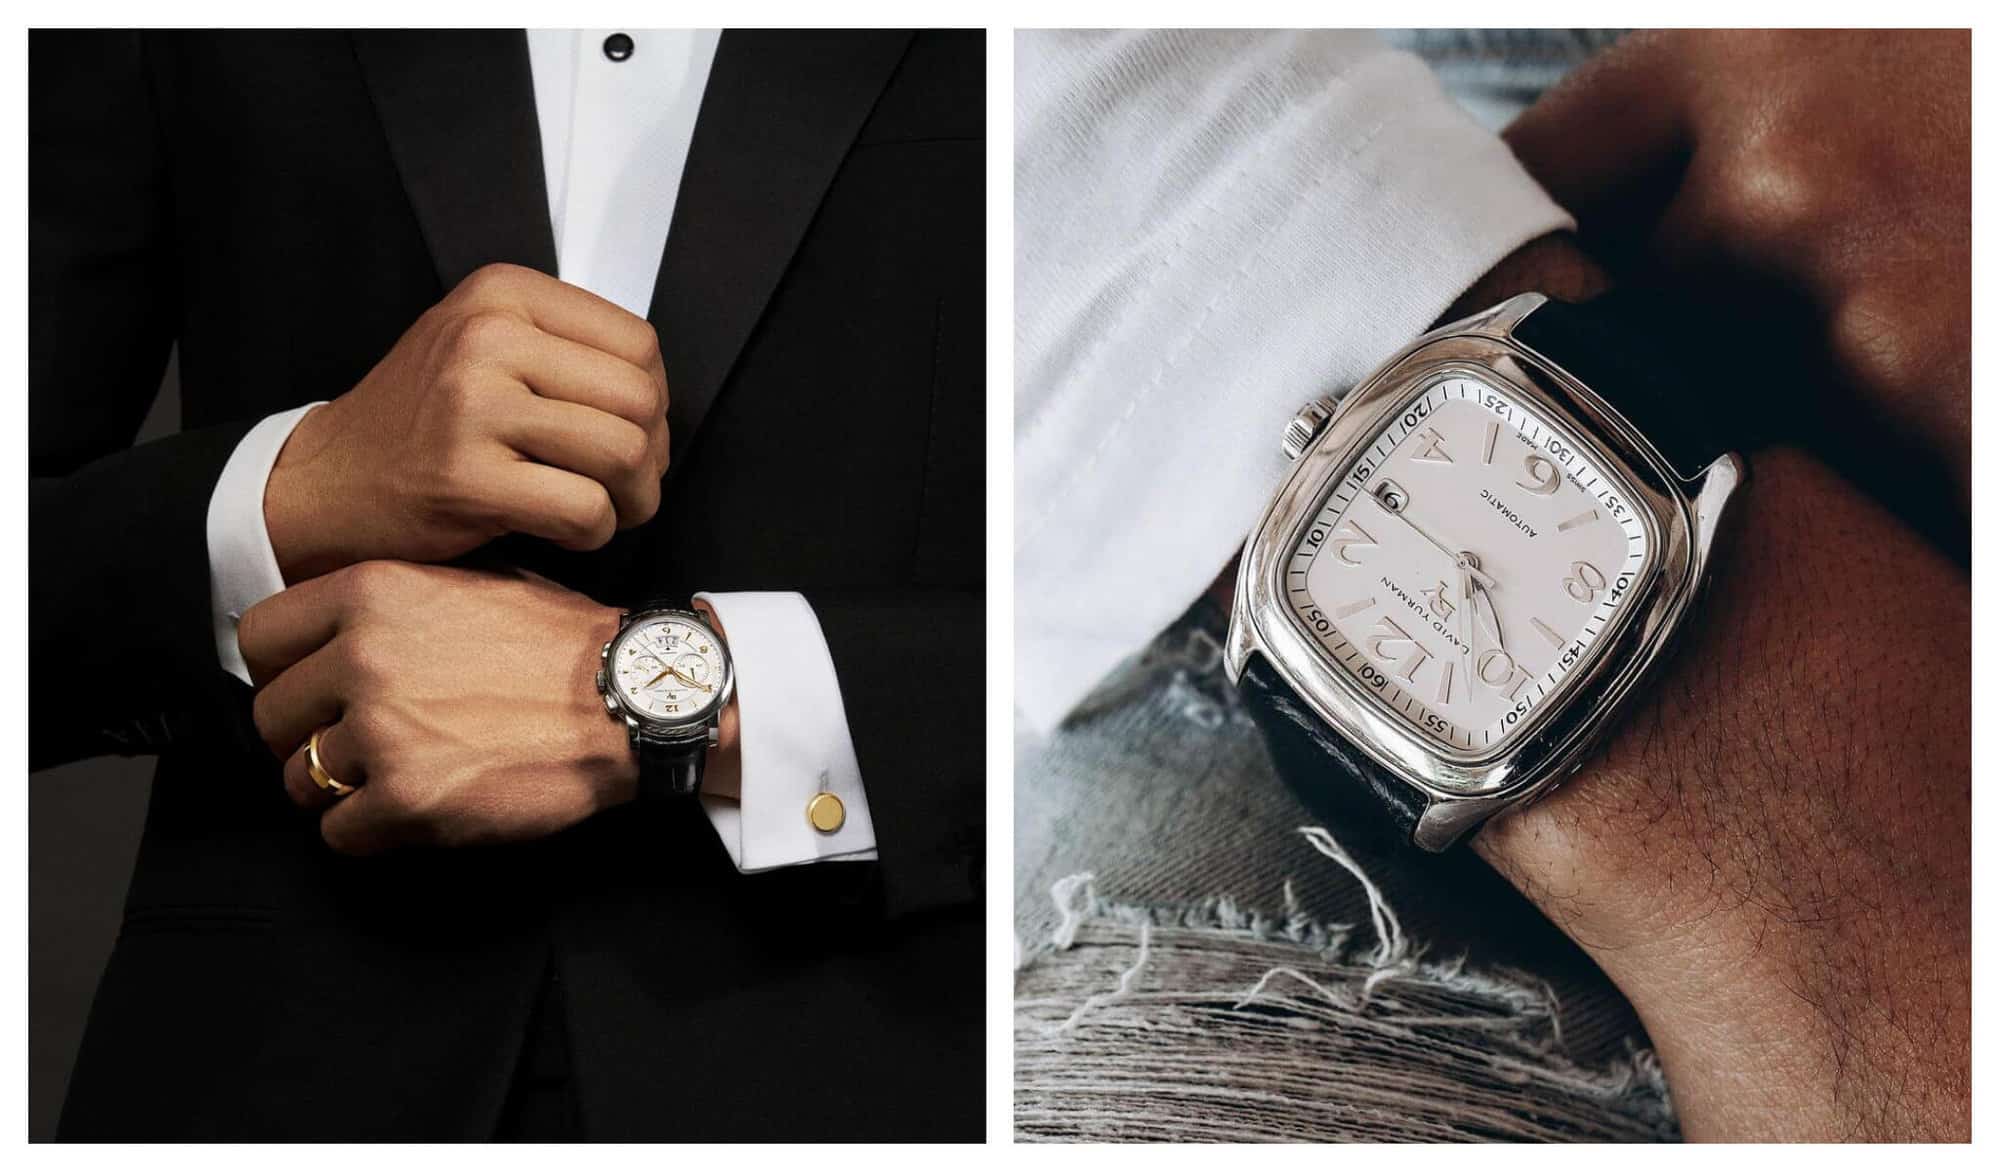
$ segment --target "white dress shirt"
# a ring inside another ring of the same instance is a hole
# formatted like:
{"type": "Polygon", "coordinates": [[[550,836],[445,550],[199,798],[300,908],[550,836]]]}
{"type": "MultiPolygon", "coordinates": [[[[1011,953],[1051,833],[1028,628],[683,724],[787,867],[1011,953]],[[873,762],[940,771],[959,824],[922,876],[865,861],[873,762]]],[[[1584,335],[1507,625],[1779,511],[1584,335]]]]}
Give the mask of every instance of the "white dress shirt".
{"type": "MultiPolygon", "coordinates": [[[[611,30],[530,30],[527,36],[559,276],[639,315],[646,316],[694,130],[720,34],[717,30],[633,31],[630,56],[614,61],[604,47],[611,30]]],[[[739,801],[703,795],[703,806],[738,870],[751,872],[816,861],[876,858],[873,826],[831,656],[815,614],[802,595],[790,592],[702,593],[722,623],[734,663],[742,771],[739,801]],[[806,818],[807,803],[824,788],[842,799],[847,818],[835,833],[816,832],[806,818]]],[[[285,588],[266,528],[262,504],[270,469],[308,405],[264,419],[246,435],[227,462],[211,499],[206,526],[216,647],[224,668],[250,683],[236,639],[236,623],[245,609],[285,588]]]]}
{"type": "Polygon", "coordinates": [[[1523,171],[1504,145],[1457,108],[1420,61],[1363,32],[1021,32],[1016,50],[1016,710],[1031,730],[1049,730],[1116,664],[1138,651],[1200,595],[1237,550],[1287,470],[1278,444],[1283,426],[1309,398],[1351,385],[1434,321],[1468,286],[1518,246],[1572,222],[1523,171]]]}

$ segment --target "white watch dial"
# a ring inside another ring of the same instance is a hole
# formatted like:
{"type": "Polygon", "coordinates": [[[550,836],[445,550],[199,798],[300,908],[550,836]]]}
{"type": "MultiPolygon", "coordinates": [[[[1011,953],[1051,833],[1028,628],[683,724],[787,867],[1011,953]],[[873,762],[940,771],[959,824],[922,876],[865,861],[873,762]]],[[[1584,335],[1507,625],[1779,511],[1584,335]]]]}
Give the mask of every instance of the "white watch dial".
{"type": "Polygon", "coordinates": [[[613,643],[609,656],[610,678],[620,698],[630,711],[658,720],[679,723],[707,717],[720,704],[727,675],[726,652],[714,634],[705,627],[676,616],[658,616],[632,625],[613,643]]]}
{"type": "Polygon", "coordinates": [[[1369,442],[1309,522],[1283,570],[1286,606],[1323,651],[1396,715],[1457,756],[1481,755],[1507,741],[1588,662],[1640,582],[1653,553],[1639,509],[1596,460],[1517,395],[1471,375],[1453,373],[1434,380],[1369,442]]]}

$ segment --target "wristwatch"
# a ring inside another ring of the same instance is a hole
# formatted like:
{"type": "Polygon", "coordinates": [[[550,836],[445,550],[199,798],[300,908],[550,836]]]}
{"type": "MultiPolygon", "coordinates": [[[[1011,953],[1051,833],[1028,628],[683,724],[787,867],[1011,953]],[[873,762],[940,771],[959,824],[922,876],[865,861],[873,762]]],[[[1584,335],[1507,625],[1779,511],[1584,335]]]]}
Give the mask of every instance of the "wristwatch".
{"type": "Polygon", "coordinates": [[[1577,769],[1690,620],[1727,506],[1747,477],[1747,464],[1716,438],[1682,377],[1701,339],[1677,332],[1652,301],[1617,295],[1573,305],[1530,292],[1421,336],[1344,395],[1312,401],[1287,425],[1282,447],[1295,464],[1244,546],[1224,659],[1284,776],[1312,809],[1441,852],[1490,818],[1542,796],[1577,769]]]}
{"type": "Polygon", "coordinates": [[[641,800],[687,800],[699,794],[708,754],[719,739],[719,715],[733,693],[733,664],[725,641],[698,612],[662,605],[650,605],[621,615],[619,631],[603,647],[595,683],[611,716],[624,722],[639,763],[639,796],[641,800]]]}

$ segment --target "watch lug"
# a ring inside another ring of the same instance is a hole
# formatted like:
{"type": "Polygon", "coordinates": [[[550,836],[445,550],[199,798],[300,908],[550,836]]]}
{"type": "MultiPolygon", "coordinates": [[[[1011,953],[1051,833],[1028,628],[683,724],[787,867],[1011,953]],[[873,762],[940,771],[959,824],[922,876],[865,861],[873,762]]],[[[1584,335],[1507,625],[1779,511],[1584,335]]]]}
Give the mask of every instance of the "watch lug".
{"type": "Polygon", "coordinates": [[[1730,512],[1728,507],[1736,492],[1747,481],[1748,465],[1739,454],[1730,451],[1712,462],[1701,474],[1691,501],[1691,541],[1697,579],[1705,572],[1721,525],[1730,512]]]}
{"type": "Polygon", "coordinates": [[[1433,799],[1422,815],[1412,835],[1414,844],[1424,850],[1435,853],[1446,851],[1467,835],[1517,802],[1516,797],[1433,799]]]}
{"type": "Polygon", "coordinates": [[[1516,327],[1532,313],[1550,300],[1546,295],[1538,292],[1526,292],[1514,296],[1490,308],[1433,331],[1432,336],[1463,334],[1481,334],[1501,338],[1510,337],[1516,327]]]}
{"type": "Polygon", "coordinates": [[[1241,601],[1246,598],[1244,578],[1249,559],[1243,559],[1239,567],[1235,596],[1239,603],[1232,610],[1222,650],[1223,667],[1227,678],[1232,685],[1239,683],[1249,657],[1260,649],[1254,630],[1254,625],[1241,601]]]}

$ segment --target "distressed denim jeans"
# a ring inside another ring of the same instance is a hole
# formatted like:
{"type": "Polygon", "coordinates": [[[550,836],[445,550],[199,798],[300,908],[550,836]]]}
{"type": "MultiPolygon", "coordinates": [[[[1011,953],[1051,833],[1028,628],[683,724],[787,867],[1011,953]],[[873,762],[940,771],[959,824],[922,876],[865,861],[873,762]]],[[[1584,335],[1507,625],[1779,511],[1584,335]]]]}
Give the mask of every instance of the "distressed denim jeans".
{"type": "Polygon", "coordinates": [[[1350,852],[1336,827],[1318,826],[1273,774],[1256,729],[1221,670],[1222,614],[1203,603],[1112,679],[1050,740],[1018,744],[1016,806],[1016,1134],[1023,1140],[1661,1140],[1678,1136],[1662,1080],[1631,1009],[1585,956],[1474,855],[1350,852]]]}

